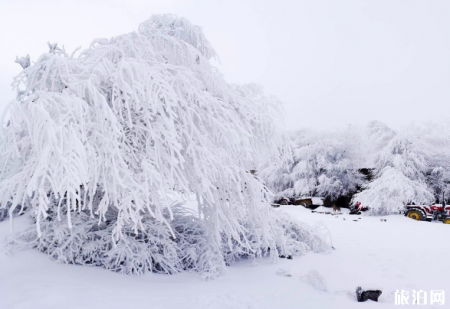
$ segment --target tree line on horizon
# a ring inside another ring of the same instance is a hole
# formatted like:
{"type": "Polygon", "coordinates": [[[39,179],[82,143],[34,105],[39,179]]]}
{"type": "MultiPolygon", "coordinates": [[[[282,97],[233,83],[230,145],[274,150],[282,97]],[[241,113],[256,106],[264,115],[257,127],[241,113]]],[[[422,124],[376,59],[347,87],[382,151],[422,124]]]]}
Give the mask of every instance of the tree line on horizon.
{"type": "Polygon", "coordinates": [[[266,164],[261,170],[259,174],[266,184],[275,194],[274,201],[283,197],[292,198],[299,198],[307,196],[322,196],[334,202],[341,197],[349,197],[349,202],[354,205],[358,201],[370,209],[369,214],[383,214],[398,213],[407,203],[428,204],[442,201],[444,192],[449,193],[450,185],[450,129],[448,125],[432,123],[412,124],[396,131],[379,121],[372,121],[364,127],[351,126],[338,130],[322,130],[306,129],[290,132],[291,160],[283,164],[266,164]]]}

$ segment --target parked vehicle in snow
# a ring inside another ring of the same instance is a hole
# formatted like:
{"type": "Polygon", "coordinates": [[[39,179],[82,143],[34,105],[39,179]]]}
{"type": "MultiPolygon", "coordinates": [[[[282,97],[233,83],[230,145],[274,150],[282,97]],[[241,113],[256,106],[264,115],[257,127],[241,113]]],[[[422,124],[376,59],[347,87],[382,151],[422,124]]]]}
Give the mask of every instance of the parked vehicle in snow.
{"type": "Polygon", "coordinates": [[[320,206],[323,206],[324,204],[325,198],[321,197],[304,197],[306,198],[296,199],[293,204],[294,205],[300,205],[307,208],[314,209],[320,206]]]}
{"type": "Polygon", "coordinates": [[[445,224],[450,224],[450,206],[446,206],[444,202],[444,204],[435,204],[430,206],[428,205],[406,205],[404,211],[404,215],[412,219],[420,221],[428,221],[437,220],[441,221],[445,224]]]}
{"type": "Polygon", "coordinates": [[[361,202],[357,201],[355,205],[350,206],[350,215],[360,215],[362,211],[363,212],[369,210],[369,207],[363,206],[362,206],[361,202]]]}
{"type": "Polygon", "coordinates": [[[274,204],[288,205],[303,206],[307,208],[314,209],[320,206],[324,205],[325,198],[321,197],[305,197],[297,199],[293,198],[288,198],[284,197],[279,200],[275,201],[274,204]]]}

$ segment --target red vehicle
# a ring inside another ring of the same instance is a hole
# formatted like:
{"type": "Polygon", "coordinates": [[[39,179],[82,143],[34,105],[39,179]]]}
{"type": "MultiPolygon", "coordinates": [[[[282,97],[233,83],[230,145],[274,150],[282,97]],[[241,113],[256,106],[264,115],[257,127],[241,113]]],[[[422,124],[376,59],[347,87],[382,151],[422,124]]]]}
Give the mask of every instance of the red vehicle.
{"type": "Polygon", "coordinates": [[[445,224],[450,224],[450,206],[439,204],[435,204],[430,206],[428,205],[406,205],[404,212],[405,216],[415,220],[422,221],[428,221],[437,220],[441,221],[445,224]]]}
{"type": "Polygon", "coordinates": [[[350,215],[360,215],[361,213],[361,212],[369,210],[369,207],[363,206],[362,206],[361,202],[357,201],[355,205],[354,206],[350,206],[350,215]]]}

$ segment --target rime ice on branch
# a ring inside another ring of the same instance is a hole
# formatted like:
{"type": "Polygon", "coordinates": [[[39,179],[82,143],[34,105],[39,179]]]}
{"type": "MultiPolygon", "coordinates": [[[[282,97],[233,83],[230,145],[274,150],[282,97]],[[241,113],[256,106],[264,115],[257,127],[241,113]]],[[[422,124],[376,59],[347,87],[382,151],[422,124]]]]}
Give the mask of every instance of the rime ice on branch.
{"type": "Polygon", "coordinates": [[[16,59],[15,62],[21,65],[22,68],[25,69],[30,66],[30,58],[28,54],[27,56],[19,58],[16,55],[16,59]]]}
{"type": "Polygon", "coordinates": [[[25,87],[18,100],[9,106],[10,125],[3,129],[1,145],[0,195],[2,206],[9,205],[10,212],[19,207],[31,207],[37,227],[22,234],[22,238],[32,240],[37,247],[63,262],[98,265],[127,273],[142,273],[150,270],[171,273],[185,268],[216,275],[229,262],[243,254],[255,258],[270,252],[273,256],[325,249],[327,245],[308,227],[291,223],[288,234],[287,227],[269,207],[269,194],[263,184],[248,171],[264,160],[283,158],[285,138],[277,126],[275,116],[280,114],[279,103],[275,98],[264,96],[261,89],[255,86],[230,86],[208,61],[217,55],[198,26],[172,15],[155,15],[139,26],[139,31],[107,39],[98,39],[76,57],[68,55],[55,44],[49,44],[50,52],[42,55],[34,65],[27,67],[15,78],[14,88],[25,87]],[[173,195],[189,196],[197,195],[198,214],[194,216],[171,204],[173,195]]]}

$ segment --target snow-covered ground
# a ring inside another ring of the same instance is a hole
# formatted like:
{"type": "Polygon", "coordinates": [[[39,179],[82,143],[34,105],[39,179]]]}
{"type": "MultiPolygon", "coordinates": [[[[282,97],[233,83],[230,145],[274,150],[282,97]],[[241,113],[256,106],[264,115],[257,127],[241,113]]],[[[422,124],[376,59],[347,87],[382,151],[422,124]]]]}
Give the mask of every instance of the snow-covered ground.
{"type": "MultiPolygon", "coordinates": [[[[450,252],[448,245],[449,226],[439,223],[417,222],[400,215],[383,217],[388,221],[380,221],[381,217],[352,216],[347,214],[336,216],[312,213],[303,207],[287,205],[279,207],[276,211],[285,211],[302,221],[312,223],[322,220],[331,232],[335,249],[331,254],[310,254],[290,260],[280,259],[278,263],[262,260],[255,263],[245,261],[232,265],[222,277],[208,282],[202,281],[197,274],[187,273],[169,276],[152,274],[140,277],[126,276],[95,268],[56,264],[43,254],[32,250],[17,252],[11,256],[0,252],[0,308],[66,309],[77,308],[111,309],[116,308],[175,308],[179,309],[226,308],[251,308],[255,309],[274,308],[394,308],[394,293],[396,289],[409,291],[418,290],[444,290],[450,296],[450,283],[448,267],[450,252]],[[357,303],[354,292],[357,286],[369,289],[383,289],[378,303],[373,302],[357,303]],[[327,291],[317,290],[304,277],[311,269],[319,272],[326,281],[327,291]]],[[[9,232],[9,222],[0,222],[0,236],[2,240],[9,232]]],[[[450,298],[444,306],[435,306],[441,308],[450,306],[450,298]]],[[[21,222],[27,218],[18,218],[21,222]]]]}

